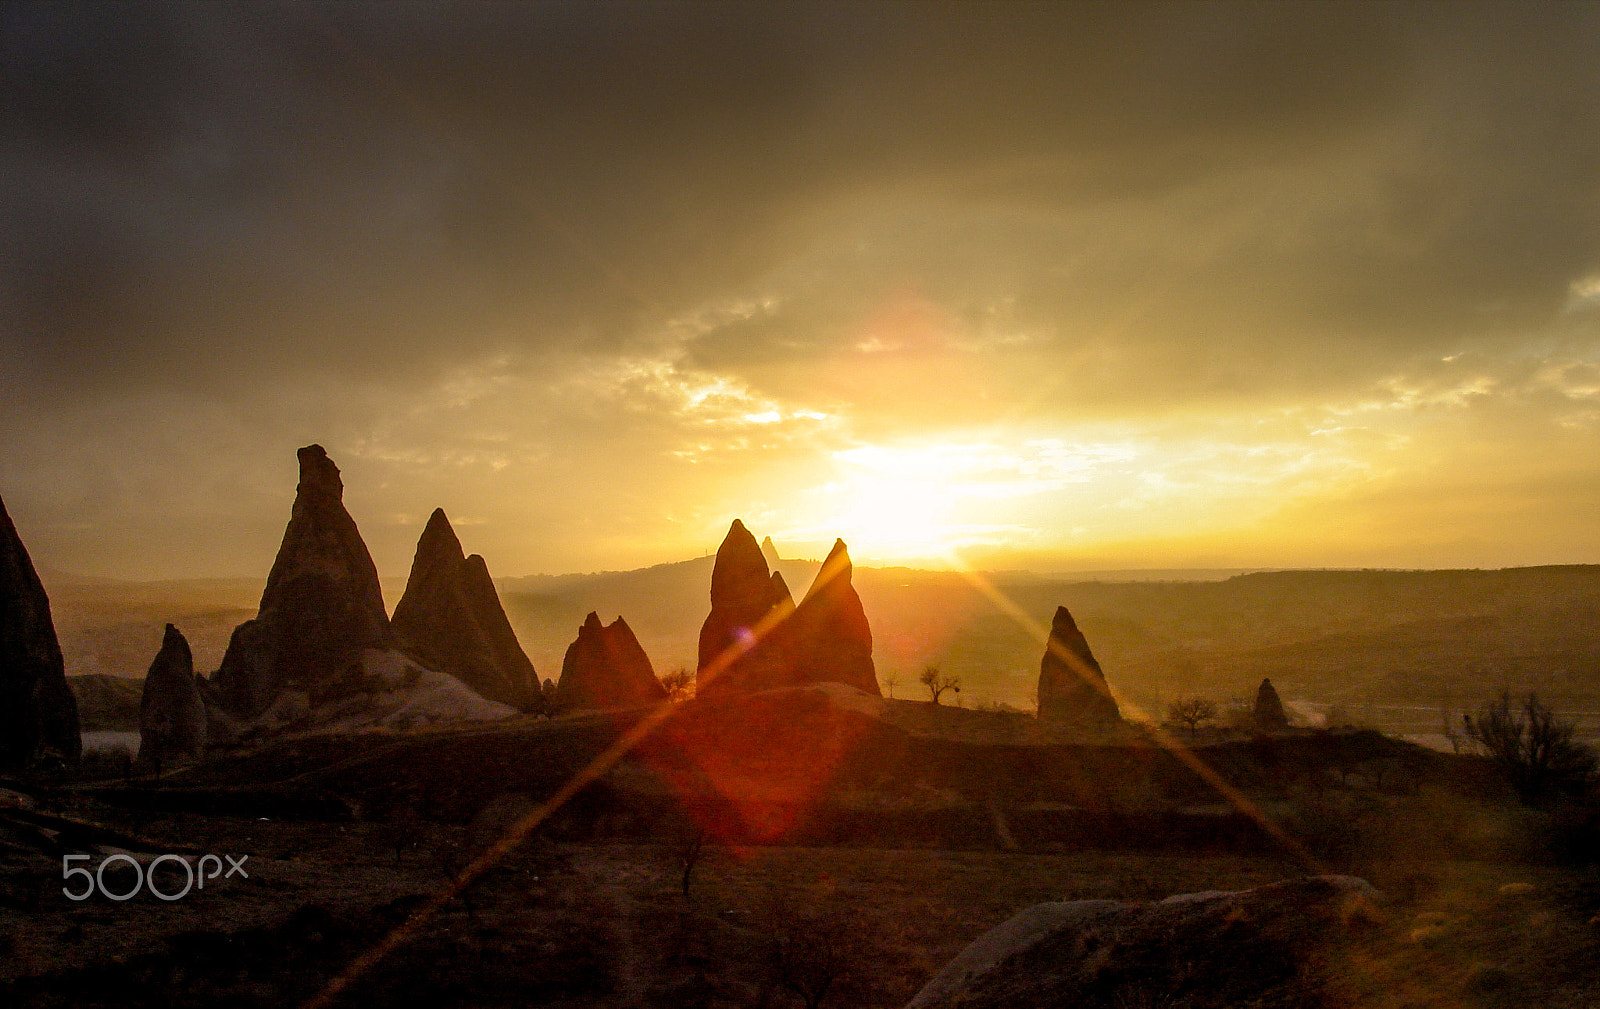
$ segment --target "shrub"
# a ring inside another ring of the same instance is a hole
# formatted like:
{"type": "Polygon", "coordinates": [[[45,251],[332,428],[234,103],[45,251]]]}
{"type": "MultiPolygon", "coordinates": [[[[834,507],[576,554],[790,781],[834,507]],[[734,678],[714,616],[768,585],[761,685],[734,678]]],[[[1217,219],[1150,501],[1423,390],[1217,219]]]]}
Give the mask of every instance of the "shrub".
{"type": "Polygon", "coordinates": [[[1477,716],[1463,716],[1466,736],[1491,756],[1524,804],[1533,804],[1556,792],[1581,793],[1593,779],[1600,759],[1593,748],[1575,740],[1575,723],[1561,718],[1541,702],[1533,692],[1518,707],[1512,703],[1509,691],[1502,691],[1499,697],[1484,707],[1477,716]]]}

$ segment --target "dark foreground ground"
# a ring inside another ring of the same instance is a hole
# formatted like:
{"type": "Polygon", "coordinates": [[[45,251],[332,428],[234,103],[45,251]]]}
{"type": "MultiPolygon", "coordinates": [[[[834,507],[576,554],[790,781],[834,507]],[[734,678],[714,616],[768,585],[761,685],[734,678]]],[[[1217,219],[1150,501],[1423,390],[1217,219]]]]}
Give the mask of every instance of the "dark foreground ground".
{"type": "MultiPolygon", "coordinates": [[[[338,997],[335,1005],[520,1006],[900,1006],[967,942],[1029,903],[1106,897],[1137,902],[1197,890],[1242,888],[1300,874],[1302,867],[1282,858],[1099,851],[1023,852],[774,847],[702,849],[684,894],[684,843],[558,843],[536,838],[518,849],[338,997]]],[[[101,809],[100,820],[161,844],[248,855],[248,881],[235,876],[168,904],[143,893],[123,903],[97,895],[79,904],[60,894],[59,868],[16,847],[1,847],[0,1004],[20,1006],[286,1006],[312,999],[444,883],[478,839],[472,827],[440,824],[289,823],[187,814],[153,817],[101,809]]],[[[1335,1006],[1600,1006],[1600,873],[1584,870],[1470,861],[1432,861],[1420,851],[1384,863],[1354,866],[1388,894],[1382,917],[1334,967],[1335,986],[1317,1004],[1335,1006]]]]}

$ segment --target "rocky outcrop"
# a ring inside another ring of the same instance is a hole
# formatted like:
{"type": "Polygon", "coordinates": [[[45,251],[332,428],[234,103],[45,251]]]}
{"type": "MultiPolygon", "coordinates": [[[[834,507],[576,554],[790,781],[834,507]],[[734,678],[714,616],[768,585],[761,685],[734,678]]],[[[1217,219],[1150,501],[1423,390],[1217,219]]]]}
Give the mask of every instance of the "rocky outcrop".
{"type": "Polygon", "coordinates": [[[1042,720],[1090,731],[1101,731],[1121,726],[1120,710],[1110,693],[1105,677],[1086,640],[1065,606],[1060,606],[1056,611],[1046,649],[1042,659],[1038,690],[1038,717],[1042,720]]]}
{"type": "Polygon", "coordinates": [[[561,676],[555,688],[552,703],[553,711],[634,707],[666,700],[669,693],[656,677],[648,656],[621,615],[610,626],[602,625],[597,613],[591,611],[565,654],[561,676]]]}
{"type": "Polygon", "coordinates": [[[1253,713],[1253,721],[1256,728],[1266,732],[1282,731],[1289,729],[1289,720],[1280,698],[1269,679],[1264,679],[1258,688],[1253,713]]]}
{"type": "Polygon", "coordinates": [[[1318,994],[1336,966],[1329,948],[1352,937],[1355,924],[1376,920],[1377,892],[1363,880],[1342,876],[1313,876],[1240,891],[1213,891],[1177,896],[1143,906],[1103,900],[1037,904],[1022,911],[970,944],[926,984],[905,1009],[1031,1009],[1042,1006],[1085,1006],[1180,1005],[1194,1009],[1217,1009],[1245,1005],[1322,1005],[1318,994]]]}
{"type": "Polygon", "coordinates": [[[162,645],[145,678],[139,715],[140,741],[138,761],[145,766],[168,766],[186,760],[196,760],[203,756],[207,738],[207,714],[193,666],[192,654],[188,642],[173,624],[166,624],[162,645]]]}
{"type": "Polygon", "coordinates": [[[853,567],[844,541],[838,539],[798,607],[781,573],[768,569],[768,560],[777,556],[769,537],[759,546],[740,520],[735,520],[717,555],[712,581],[712,610],[702,628],[696,696],[704,697],[830,682],[847,684],[881,697],[872,659],[872,635],[860,600],[852,585],[853,567]],[[707,669],[714,663],[727,666],[708,678],[707,669]]]}
{"type": "Polygon", "coordinates": [[[229,709],[247,717],[261,712],[286,688],[314,692],[323,683],[339,676],[369,648],[387,648],[392,638],[375,567],[355,523],[342,504],[343,485],[337,468],[320,445],[299,449],[300,480],[290,520],[263,594],[257,617],[236,628],[214,682],[229,709]]]}
{"type": "Polygon", "coordinates": [[[760,544],[760,549],[763,556],[769,567],[776,573],[776,568],[781,558],[770,536],[763,538],[760,544]]]}
{"type": "Polygon", "coordinates": [[[81,753],[77,703],[66,681],[63,662],[46,592],[3,504],[0,500],[0,770],[19,769],[52,756],[76,761],[81,753]]]}
{"type": "Polygon", "coordinates": [[[528,712],[541,709],[539,680],[509,623],[482,556],[466,556],[443,510],[435,509],[420,537],[405,592],[394,610],[391,625],[401,647],[428,666],[456,677],[482,696],[528,712]]]}
{"type": "Polygon", "coordinates": [[[829,682],[844,683],[875,696],[881,696],[872,656],[872,635],[861,601],[852,584],[853,566],[844,542],[837,539],[802,602],[796,607],[783,641],[790,665],[789,680],[796,685],[829,682]]]}
{"type": "Polygon", "coordinates": [[[775,581],[760,547],[741,521],[735,518],[716,556],[711,583],[711,611],[702,627],[699,639],[696,694],[701,697],[765,690],[788,685],[788,663],[783,649],[767,636],[785,614],[783,609],[794,605],[781,577],[775,581]]]}

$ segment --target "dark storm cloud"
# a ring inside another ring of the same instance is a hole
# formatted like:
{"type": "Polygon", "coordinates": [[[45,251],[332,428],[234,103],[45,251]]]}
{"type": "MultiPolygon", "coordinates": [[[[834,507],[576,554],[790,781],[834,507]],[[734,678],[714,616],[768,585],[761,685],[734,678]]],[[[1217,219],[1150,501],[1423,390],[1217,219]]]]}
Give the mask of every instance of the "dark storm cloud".
{"type": "MultiPolygon", "coordinates": [[[[1107,327],[1157,278],[1170,275],[1162,307],[1123,338],[1214,339],[1246,322],[1294,338],[1515,328],[1551,314],[1576,273],[1596,266],[1597,82],[1582,53],[1595,13],[1581,6],[1469,9],[1377,6],[984,6],[228,5],[76,7],[18,4],[4,8],[4,338],[43,378],[91,384],[171,381],[164,356],[181,355],[192,378],[224,383],[305,367],[424,378],[463,354],[546,340],[616,347],[642,327],[769,279],[805,248],[907,189],[928,195],[915,244],[876,233],[872,253],[816,280],[786,335],[749,352],[828,351],[847,317],[908,278],[933,291],[966,276],[972,304],[1017,295],[1034,326],[1056,328],[1063,313],[1107,327]],[[1103,240],[1073,215],[1150,207],[1206,218],[1209,181],[1233,171],[1328,164],[1304,173],[1303,203],[1329,209],[1280,241],[1247,234],[1198,267],[1182,267],[1185,222],[1077,264],[1068,284],[1056,282],[1074,239],[1103,240]],[[980,242],[958,220],[973,205],[1062,218],[1055,232],[1033,224],[980,242]],[[1329,203],[1342,152],[1373,144],[1372,190],[1329,203]]],[[[706,362],[730,363],[740,339],[725,333],[726,352],[703,348],[706,362]]]]}

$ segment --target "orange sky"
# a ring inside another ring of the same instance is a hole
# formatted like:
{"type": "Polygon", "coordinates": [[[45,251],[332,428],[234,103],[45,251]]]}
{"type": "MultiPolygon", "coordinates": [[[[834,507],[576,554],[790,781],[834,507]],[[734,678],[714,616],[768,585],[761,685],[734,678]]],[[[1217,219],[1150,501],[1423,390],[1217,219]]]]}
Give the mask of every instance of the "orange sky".
{"type": "Polygon", "coordinates": [[[224,5],[86,9],[17,3],[4,9],[0,194],[0,494],[41,565],[126,578],[265,573],[288,516],[297,446],[321,442],[344,470],[348,502],[384,575],[403,575],[426,515],[441,505],[497,575],[633,567],[712,551],[736,515],[791,554],[819,556],[841,535],[859,562],[1026,567],[1489,566],[1600,561],[1600,81],[1589,50],[1600,8],[1564,4],[1475,8],[1370,5],[601,7],[306,4],[254,13],[224,5]]]}

